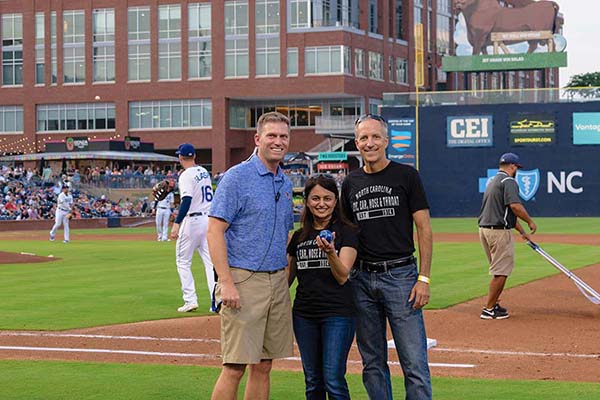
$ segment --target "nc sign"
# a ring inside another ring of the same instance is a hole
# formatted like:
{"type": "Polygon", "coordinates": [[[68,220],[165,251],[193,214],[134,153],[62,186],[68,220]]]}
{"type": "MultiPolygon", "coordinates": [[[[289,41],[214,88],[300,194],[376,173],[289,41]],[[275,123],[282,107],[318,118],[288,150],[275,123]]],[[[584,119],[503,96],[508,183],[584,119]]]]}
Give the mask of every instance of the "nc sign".
{"type": "Polygon", "coordinates": [[[447,117],[447,147],[491,147],[493,144],[493,117],[490,115],[480,115],[478,116],[451,116],[447,117]]]}

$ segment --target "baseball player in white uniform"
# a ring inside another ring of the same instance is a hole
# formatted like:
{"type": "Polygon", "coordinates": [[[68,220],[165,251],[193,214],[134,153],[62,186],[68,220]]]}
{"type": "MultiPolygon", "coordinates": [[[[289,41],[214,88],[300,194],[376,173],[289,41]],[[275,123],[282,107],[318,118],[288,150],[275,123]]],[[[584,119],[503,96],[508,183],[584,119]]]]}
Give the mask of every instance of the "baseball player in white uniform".
{"type": "Polygon", "coordinates": [[[174,195],[171,191],[164,199],[156,202],[155,205],[155,217],[157,232],[157,241],[165,241],[169,240],[168,235],[169,219],[171,214],[171,208],[174,203],[174,195]]]}
{"type": "Polygon", "coordinates": [[[64,243],[68,243],[70,239],[69,218],[68,220],[67,215],[72,211],[73,201],[73,197],[69,192],[69,188],[67,185],[63,185],[57,199],[57,205],[55,215],[55,223],[50,232],[50,241],[54,241],[56,236],[56,232],[62,223],[64,232],[64,243]]]}
{"type": "Polygon", "coordinates": [[[177,239],[176,248],[176,261],[178,273],[180,277],[184,303],[177,311],[182,312],[189,312],[198,309],[198,304],[194,280],[191,270],[192,258],[196,249],[202,258],[205,268],[207,282],[211,299],[211,311],[215,311],[214,295],[215,283],[213,265],[209,254],[206,236],[208,221],[208,214],[213,196],[211,177],[207,170],[195,164],[195,148],[190,144],[185,143],[180,145],[177,153],[180,163],[184,169],[179,178],[179,188],[181,200],[178,214],[171,231],[171,238],[177,239]]]}

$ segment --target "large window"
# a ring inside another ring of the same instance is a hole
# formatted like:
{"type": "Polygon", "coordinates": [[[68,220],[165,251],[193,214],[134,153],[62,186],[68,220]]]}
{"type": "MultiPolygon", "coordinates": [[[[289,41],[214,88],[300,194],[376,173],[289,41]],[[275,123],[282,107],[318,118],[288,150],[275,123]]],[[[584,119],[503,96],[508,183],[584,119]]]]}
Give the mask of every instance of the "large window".
{"type": "Polygon", "coordinates": [[[63,65],[64,83],[85,83],[85,19],[83,10],[76,10],[74,11],[63,11],[63,65]]]}
{"type": "Polygon", "coordinates": [[[404,33],[404,26],[403,21],[404,19],[403,0],[395,0],[395,23],[396,27],[395,36],[397,39],[406,40],[406,37],[404,33]]]}
{"type": "Polygon", "coordinates": [[[292,48],[288,47],[287,50],[287,75],[290,76],[298,76],[298,48],[292,48]]]}
{"type": "Polygon", "coordinates": [[[114,43],[115,31],[114,9],[99,9],[93,11],[93,60],[94,82],[115,82],[115,47],[114,43]]]}
{"type": "Polygon", "coordinates": [[[181,5],[164,5],[159,7],[159,79],[164,80],[177,80],[181,79],[181,61],[182,57],[181,50],[181,5]]]}
{"type": "Polygon", "coordinates": [[[317,47],[305,47],[305,71],[306,75],[333,74],[349,74],[351,69],[350,66],[350,48],[345,46],[321,46],[317,47]]]}
{"type": "Polygon", "coordinates": [[[256,76],[280,76],[280,50],[279,36],[267,38],[257,38],[256,45],[256,76]]]}
{"type": "Polygon", "coordinates": [[[244,78],[249,76],[249,59],[248,36],[248,5],[247,1],[232,0],[225,2],[225,78],[244,78]]]}
{"type": "Polygon", "coordinates": [[[436,34],[436,45],[438,54],[450,54],[450,21],[452,17],[450,5],[450,0],[437,0],[436,34]]]}
{"type": "Polygon", "coordinates": [[[79,104],[50,104],[37,106],[37,132],[49,132],[71,130],[77,131],[110,130],[115,130],[115,107],[114,103],[81,103],[79,104]]]}
{"type": "Polygon", "coordinates": [[[378,20],[378,0],[369,0],[369,6],[368,4],[369,14],[369,32],[374,33],[379,33],[378,25],[379,21],[378,20]]]}
{"type": "Polygon", "coordinates": [[[211,78],[211,72],[212,55],[211,48],[211,3],[193,3],[189,5],[188,38],[188,49],[189,47],[188,61],[189,65],[188,72],[190,79],[203,78],[211,78]]]}
{"type": "Polygon", "coordinates": [[[36,85],[44,84],[45,80],[45,27],[44,12],[39,12],[35,14],[35,81],[36,85]]]}
{"type": "Polygon", "coordinates": [[[277,111],[289,117],[291,128],[297,128],[314,127],[316,124],[316,118],[320,116],[349,116],[358,117],[361,113],[361,108],[364,100],[360,98],[349,98],[347,99],[295,99],[274,101],[252,102],[231,101],[229,111],[229,123],[230,128],[235,128],[248,129],[256,127],[256,123],[260,116],[266,112],[277,111]]]}
{"type": "Polygon", "coordinates": [[[395,62],[396,66],[395,65],[396,71],[396,82],[399,84],[407,84],[408,82],[407,69],[407,60],[402,58],[396,58],[395,62]]]}
{"type": "Polygon", "coordinates": [[[364,50],[360,49],[355,49],[354,52],[354,61],[355,75],[358,77],[366,77],[365,57],[365,53],[364,50]]]}
{"type": "Polygon", "coordinates": [[[373,52],[369,51],[369,78],[376,80],[383,80],[383,57],[381,53],[373,52]]]}
{"type": "Polygon", "coordinates": [[[4,14],[1,20],[2,28],[1,32],[2,46],[2,86],[8,86],[23,85],[23,37],[22,14],[4,14]]]}
{"type": "Polygon", "coordinates": [[[56,86],[58,78],[58,69],[57,46],[57,16],[55,11],[52,11],[50,16],[51,44],[51,84],[56,86]]]}
{"type": "Polygon", "coordinates": [[[280,76],[280,53],[279,30],[279,0],[256,0],[255,16],[256,24],[256,76],[280,76]]]}
{"type": "Polygon", "coordinates": [[[23,108],[19,106],[0,106],[0,134],[23,133],[23,108]]]}
{"type": "Polygon", "coordinates": [[[210,128],[212,125],[212,104],[210,99],[193,99],[189,100],[166,100],[156,101],[134,102],[129,102],[129,129],[172,129],[195,128],[210,128]]]}
{"type": "Polygon", "coordinates": [[[151,69],[150,18],[150,8],[146,7],[132,7],[128,9],[128,81],[149,81],[151,78],[151,69]]]}
{"type": "Polygon", "coordinates": [[[359,0],[288,0],[288,7],[290,18],[289,25],[291,29],[313,28],[317,27],[334,26],[338,27],[343,26],[358,28],[359,4],[359,0]]]}

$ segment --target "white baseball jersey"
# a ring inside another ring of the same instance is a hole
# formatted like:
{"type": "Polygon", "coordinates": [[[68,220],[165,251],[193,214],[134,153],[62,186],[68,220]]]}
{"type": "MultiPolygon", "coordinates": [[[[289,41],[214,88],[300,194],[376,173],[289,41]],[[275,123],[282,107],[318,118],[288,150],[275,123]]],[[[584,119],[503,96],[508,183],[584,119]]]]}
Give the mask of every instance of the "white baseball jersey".
{"type": "Polygon", "coordinates": [[[71,194],[66,194],[62,192],[58,195],[57,202],[57,208],[62,211],[70,211],[73,204],[73,198],[71,194]]]}
{"type": "Polygon", "coordinates": [[[170,208],[171,204],[174,203],[174,196],[173,192],[171,192],[162,200],[157,202],[156,206],[157,208],[161,207],[170,208]]]}
{"type": "Polygon", "coordinates": [[[179,187],[181,199],[187,196],[192,198],[191,204],[187,215],[194,213],[201,212],[208,214],[210,207],[210,203],[213,197],[212,186],[210,175],[206,169],[200,166],[195,166],[185,169],[179,178],[179,187]]]}

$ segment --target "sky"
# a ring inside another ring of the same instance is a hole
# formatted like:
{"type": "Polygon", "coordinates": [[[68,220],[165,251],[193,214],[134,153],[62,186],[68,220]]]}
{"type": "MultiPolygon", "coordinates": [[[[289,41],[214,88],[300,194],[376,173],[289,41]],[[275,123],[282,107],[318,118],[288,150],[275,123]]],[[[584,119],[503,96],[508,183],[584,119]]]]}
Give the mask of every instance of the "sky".
{"type": "Polygon", "coordinates": [[[598,39],[600,36],[600,23],[598,19],[600,12],[600,1],[596,0],[554,0],[559,6],[564,18],[563,35],[567,42],[567,48],[568,66],[565,68],[560,68],[560,83],[561,87],[566,85],[571,76],[578,74],[592,72],[600,72],[600,46],[598,46],[598,39]]]}
{"type": "MultiPolygon", "coordinates": [[[[593,72],[600,72],[600,46],[596,43],[600,35],[600,23],[598,19],[600,12],[600,0],[554,0],[559,6],[559,10],[563,15],[564,20],[563,31],[563,36],[566,40],[567,67],[560,68],[559,74],[560,78],[560,86],[563,87],[567,84],[571,77],[577,74],[593,72]]],[[[463,20],[457,27],[454,38],[457,45],[456,55],[472,55],[472,48],[468,41],[466,31],[463,20]]],[[[528,47],[526,42],[508,46],[515,53],[526,52],[528,47]]],[[[539,51],[548,51],[544,48],[539,48],[539,51]]],[[[492,51],[491,46],[488,51],[492,51]]]]}

